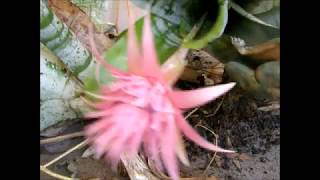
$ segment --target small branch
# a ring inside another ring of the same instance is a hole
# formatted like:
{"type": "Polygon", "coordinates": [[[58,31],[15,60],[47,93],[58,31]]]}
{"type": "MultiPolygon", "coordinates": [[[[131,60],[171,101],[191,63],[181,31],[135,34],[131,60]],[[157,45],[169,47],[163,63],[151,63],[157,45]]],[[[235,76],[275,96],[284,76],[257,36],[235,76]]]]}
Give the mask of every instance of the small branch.
{"type": "Polygon", "coordinates": [[[267,106],[259,107],[258,110],[261,111],[267,112],[276,110],[280,109],[280,104],[278,103],[274,103],[272,104],[267,106]]]}
{"type": "Polygon", "coordinates": [[[206,117],[210,117],[215,116],[218,111],[219,110],[221,106],[224,101],[225,95],[223,95],[222,100],[219,102],[218,106],[213,113],[206,116],[206,117]]]}
{"type": "Polygon", "coordinates": [[[196,108],[194,109],[185,116],[185,119],[189,118],[190,116],[196,112],[199,108],[196,108]]]}
{"type": "Polygon", "coordinates": [[[51,143],[62,141],[68,139],[74,138],[76,137],[80,137],[84,135],[85,134],[81,131],[82,132],[77,132],[68,134],[55,137],[51,138],[47,138],[47,139],[40,140],[40,143],[41,145],[51,143]]]}
{"type": "Polygon", "coordinates": [[[51,161],[44,165],[43,167],[47,168],[49,166],[53,164],[69,154],[74,151],[78,149],[83,147],[88,144],[88,140],[85,140],[83,141],[77,145],[73,147],[67,151],[51,161]]]}
{"type": "Polygon", "coordinates": [[[55,178],[62,180],[76,180],[73,178],[67,177],[56,173],[54,172],[53,172],[45,167],[40,165],[40,170],[45,173],[55,178]]]}
{"type": "MultiPolygon", "coordinates": [[[[207,176],[207,173],[211,165],[215,159],[217,152],[214,152],[214,154],[206,168],[203,173],[202,176],[205,177],[207,176]]],[[[212,133],[215,137],[215,145],[218,146],[218,135],[214,133],[214,131],[206,127],[199,124],[195,126],[199,126],[203,128],[212,133]]]]}

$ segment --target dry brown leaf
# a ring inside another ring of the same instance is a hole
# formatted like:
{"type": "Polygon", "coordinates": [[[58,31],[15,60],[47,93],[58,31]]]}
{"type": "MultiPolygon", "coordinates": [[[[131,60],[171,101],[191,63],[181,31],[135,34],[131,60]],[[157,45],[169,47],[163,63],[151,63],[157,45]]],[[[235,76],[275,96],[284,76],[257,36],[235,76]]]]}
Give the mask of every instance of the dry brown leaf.
{"type": "Polygon", "coordinates": [[[188,54],[187,58],[188,60],[188,64],[185,69],[180,79],[187,81],[198,83],[199,83],[200,78],[204,80],[206,85],[211,85],[220,83],[222,80],[222,76],[224,72],[224,66],[222,63],[212,56],[204,51],[195,50],[197,51],[192,51],[188,54]]]}
{"type": "Polygon", "coordinates": [[[147,159],[148,165],[152,173],[156,175],[159,179],[164,180],[170,180],[170,177],[169,177],[162,172],[162,171],[157,168],[155,164],[152,160],[148,159],[148,161],[147,159]]]}
{"type": "Polygon", "coordinates": [[[241,154],[238,156],[239,160],[245,161],[246,160],[250,160],[251,158],[249,155],[245,154],[241,154]]]}
{"type": "Polygon", "coordinates": [[[280,60],[280,42],[279,42],[275,40],[270,41],[260,44],[250,47],[248,47],[246,46],[244,41],[238,38],[232,38],[232,42],[233,44],[237,49],[241,55],[248,56],[254,59],[261,60],[269,61],[272,60],[280,60]]]}
{"type": "Polygon", "coordinates": [[[107,10],[111,11],[109,10],[113,11],[111,15],[111,13],[106,16],[107,19],[114,19],[113,22],[116,26],[119,33],[120,33],[128,28],[128,21],[129,23],[128,15],[128,11],[129,9],[131,14],[132,12],[132,15],[135,21],[146,15],[148,12],[148,11],[137,6],[132,2],[130,1],[123,0],[119,1],[104,1],[109,5],[106,5],[112,7],[107,10]]]}
{"type": "Polygon", "coordinates": [[[139,155],[135,155],[133,158],[129,159],[128,157],[124,156],[121,157],[121,160],[124,165],[131,180],[161,180],[154,175],[153,174],[149,168],[143,160],[139,155]]]}
{"type": "Polygon", "coordinates": [[[75,33],[80,42],[89,50],[90,50],[90,46],[88,37],[88,30],[90,26],[94,27],[93,32],[94,37],[97,48],[99,52],[103,52],[112,45],[114,41],[112,36],[109,37],[110,34],[106,34],[103,32],[98,32],[98,31],[88,15],[78,7],[69,0],[48,0],[48,4],[49,6],[58,18],[68,26],[73,33],[75,33]]]}
{"type": "Polygon", "coordinates": [[[239,155],[238,153],[226,153],[224,156],[231,159],[237,158],[239,155]]]}

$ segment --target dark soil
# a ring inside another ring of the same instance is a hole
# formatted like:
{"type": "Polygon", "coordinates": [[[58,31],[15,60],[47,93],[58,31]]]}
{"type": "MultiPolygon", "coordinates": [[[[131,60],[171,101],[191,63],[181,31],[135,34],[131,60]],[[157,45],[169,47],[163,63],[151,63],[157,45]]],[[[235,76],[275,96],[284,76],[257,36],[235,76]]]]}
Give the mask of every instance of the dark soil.
{"type": "MultiPolygon", "coordinates": [[[[259,110],[259,108],[269,103],[252,99],[249,95],[245,95],[240,89],[234,89],[233,91],[211,103],[200,108],[188,118],[189,122],[197,129],[200,134],[211,142],[215,142],[215,136],[210,132],[202,127],[203,126],[212,130],[218,135],[218,145],[224,148],[238,151],[236,155],[232,155],[217,153],[213,162],[206,172],[206,176],[215,176],[221,179],[230,180],[280,180],[280,108],[266,112],[259,110]]],[[[91,179],[96,178],[108,180],[111,179],[130,179],[123,173],[120,175],[111,171],[109,167],[101,160],[96,160],[92,158],[81,158],[84,148],[71,154],[49,168],[55,172],[71,177],[72,176],[80,177],[82,179],[91,179]]],[[[190,167],[181,166],[181,177],[189,177],[202,176],[214,154],[197,146],[190,141],[186,140],[188,155],[191,163],[190,167]]],[[[83,138],[75,138],[52,144],[41,146],[41,164],[44,164],[76,144],[80,142],[83,138]]],[[[76,122],[70,127],[59,133],[64,134],[71,131],[80,131],[83,123],[76,122]]],[[[183,82],[183,88],[188,89],[193,88],[197,85],[191,85],[183,82]]],[[[41,173],[41,180],[48,180],[55,179],[41,173]]]]}
{"type": "MultiPolygon", "coordinates": [[[[233,156],[225,154],[217,154],[215,158],[216,161],[210,166],[206,174],[213,175],[226,180],[265,180],[280,179],[280,108],[266,112],[259,110],[259,107],[268,104],[265,102],[256,100],[237,89],[235,89],[229,94],[201,108],[189,118],[189,122],[195,127],[199,124],[213,130],[218,137],[218,143],[220,147],[237,151],[237,155],[233,156]]],[[[186,176],[201,176],[212,158],[214,153],[209,152],[193,144],[188,142],[188,147],[189,157],[192,163],[191,168],[187,167],[182,167],[182,173],[186,176]]],[[[197,130],[211,142],[215,142],[215,136],[207,130],[198,126],[197,130]]]]}

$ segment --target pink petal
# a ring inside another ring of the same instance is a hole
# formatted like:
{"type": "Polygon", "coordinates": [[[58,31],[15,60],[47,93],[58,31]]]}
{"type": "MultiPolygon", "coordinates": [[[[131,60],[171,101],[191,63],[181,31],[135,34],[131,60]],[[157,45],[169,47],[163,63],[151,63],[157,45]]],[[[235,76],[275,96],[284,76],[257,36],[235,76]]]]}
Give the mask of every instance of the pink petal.
{"type": "Polygon", "coordinates": [[[142,58],[139,51],[139,46],[137,42],[134,24],[134,17],[135,17],[133,13],[134,13],[133,11],[131,12],[127,0],[128,12],[129,19],[128,36],[128,71],[135,74],[140,75],[142,74],[142,71],[140,65],[140,59],[142,59],[142,58]]]}
{"type": "Polygon", "coordinates": [[[119,136],[116,140],[115,139],[111,145],[110,143],[110,147],[111,147],[108,151],[107,155],[111,160],[113,163],[117,164],[119,160],[121,155],[125,152],[125,143],[127,139],[127,137],[123,136],[119,136]]]}
{"type": "Polygon", "coordinates": [[[147,97],[150,102],[152,102],[151,105],[150,105],[153,110],[157,112],[172,113],[176,112],[175,111],[175,108],[173,107],[171,102],[169,98],[163,93],[166,93],[161,91],[165,91],[165,88],[164,90],[160,84],[160,88],[158,88],[155,86],[149,90],[148,94],[149,96],[147,97]]]}
{"type": "Polygon", "coordinates": [[[126,143],[127,149],[128,157],[131,158],[135,155],[136,155],[139,149],[140,145],[142,141],[142,136],[144,132],[142,131],[138,131],[140,132],[137,132],[132,135],[128,138],[126,143]]]}
{"type": "Polygon", "coordinates": [[[185,147],[184,142],[180,133],[178,129],[176,130],[177,136],[176,153],[181,162],[185,165],[188,166],[190,165],[185,147]]]}
{"type": "Polygon", "coordinates": [[[144,150],[146,154],[150,160],[154,161],[154,162],[156,166],[159,170],[163,171],[163,167],[161,162],[159,148],[159,138],[157,132],[151,129],[150,129],[145,133],[144,138],[144,142],[143,147],[144,145],[144,150]]]}
{"type": "Polygon", "coordinates": [[[85,115],[85,118],[98,118],[108,116],[112,114],[112,112],[110,111],[93,111],[95,112],[90,112],[85,115]]]}
{"type": "Polygon", "coordinates": [[[161,132],[161,129],[164,121],[165,122],[168,118],[166,117],[168,117],[167,113],[161,112],[154,112],[153,114],[152,112],[150,124],[149,126],[150,130],[156,131],[153,133],[157,133],[161,132]]]}
{"type": "Polygon", "coordinates": [[[117,103],[114,102],[105,101],[97,103],[93,106],[97,109],[100,110],[104,110],[108,109],[112,107],[117,103]]]}
{"type": "Polygon", "coordinates": [[[95,138],[93,143],[94,143],[95,148],[96,152],[97,155],[100,156],[106,152],[111,146],[113,141],[119,136],[119,130],[117,128],[113,127],[102,133],[95,138]]]}
{"type": "Polygon", "coordinates": [[[227,84],[219,85],[193,90],[176,90],[171,93],[172,100],[176,106],[183,109],[190,108],[202,105],[208,102],[209,101],[213,100],[224,94],[234,87],[236,83],[229,83],[227,84]]]}
{"type": "Polygon", "coordinates": [[[169,118],[167,122],[167,127],[165,127],[162,136],[163,136],[161,139],[161,151],[162,159],[168,173],[173,180],[179,180],[178,168],[176,156],[176,151],[175,151],[177,139],[176,138],[176,128],[174,125],[174,121],[171,121],[169,118]]]}
{"type": "Polygon", "coordinates": [[[173,54],[161,67],[161,71],[164,77],[164,79],[167,83],[171,85],[175,83],[183,72],[186,64],[187,64],[185,60],[186,54],[187,56],[188,49],[184,48],[181,48],[173,54]]]}
{"type": "Polygon", "coordinates": [[[102,119],[97,121],[92,124],[88,125],[85,130],[86,135],[89,136],[93,136],[99,133],[99,132],[107,130],[111,125],[112,127],[113,121],[109,120],[111,119],[105,118],[107,119],[102,119]]]}
{"type": "Polygon", "coordinates": [[[146,15],[145,19],[144,17],[143,37],[143,42],[142,46],[143,50],[142,67],[141,67],[144,71],[144,75],[147,76],[159,78],[161,78],[160,66],[158,60],[155,48],[153,36],[151,28],[151,24],[150,15],[146,15]]]}
{"type": "Polygon", "coordinates": [[[225,150],[209,142],[200,136],[188,123],[182,116],[183,115],[177,115],[177,119],[176,121],[178,126],[184,134],[188,138],[204,148],[214,151],[219,152],[227,152],[231,153],[235,151],[225,150]]]}

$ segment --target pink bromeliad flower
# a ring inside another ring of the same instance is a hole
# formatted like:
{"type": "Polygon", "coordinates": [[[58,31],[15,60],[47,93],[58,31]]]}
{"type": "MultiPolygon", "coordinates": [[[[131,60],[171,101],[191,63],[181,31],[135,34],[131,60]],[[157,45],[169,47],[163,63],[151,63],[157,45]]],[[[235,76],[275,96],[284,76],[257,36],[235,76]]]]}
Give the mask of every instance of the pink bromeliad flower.
{"type": "Polygon", "coordinates": [[[183,117],[182,111],[191,108],[202,105],[222,95],[234,87],[235,83],[231,83],[192,90],[176,90],[172,86],[182,71],[170,66],[171,61],[160,67],[155,50],[149,14],[144,21],[142,45],[140,49],[135,36],[133,24],[133,19],[129,20],[128,37],[128,71],[122,71],[117,69],[106,63],[104,59],[99,55],[91,38],[92,51],[98,62],[104,66],[117,80],[109,86],[101,86],[101,95],[92,95],[98,97],[101,101],[95,104],[96,111],[89,113],[87,117],[94,118],[98,118],[98,120],[86,128],[86,134],[88,138],[92,143],[98,156],[104,155],[109,160],[116,163],[120,160],[120,156],[124,154],[131,156],[137,153],[142,145],[145,153],[147,157],[153,160],[160,169],[162,169],[162,163],[172,179],[176,180],[180,179],[176,155],[183,163],[188,165],[188,162],[182,140],[182,134],[199,145],[209,150],[220,152],[233,152],[218,147],[202,138],[183,117]]]}

